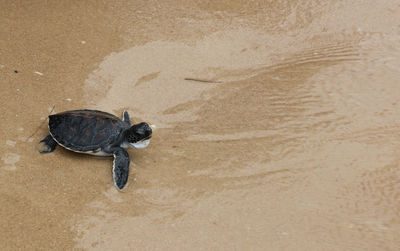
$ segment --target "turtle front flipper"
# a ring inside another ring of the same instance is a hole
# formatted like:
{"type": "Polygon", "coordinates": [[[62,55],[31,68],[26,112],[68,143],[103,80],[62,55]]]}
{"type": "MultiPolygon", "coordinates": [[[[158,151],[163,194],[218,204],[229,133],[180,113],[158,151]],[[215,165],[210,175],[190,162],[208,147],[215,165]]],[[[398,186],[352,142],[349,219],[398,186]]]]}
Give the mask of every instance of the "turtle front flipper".
{"type": "Polygon", "coordinates": [[[125,110],[124,109],[123,116],[123,121],[129,123],[127,124],[132,125],[132,123],[129,116],[128,112],[125,110]]]}
{"type": "Polygon", "coordinates": [[[57,142],[53,139],[51,135],[48,135],[40,141],[37,145],[37,150],[42,154],[49,153],[54,151],[57,145],[57,142]]]}
{"type": "Polygon", "coordinates": [[[129,174],[129,168],[130,160],[128,152],[124,149],[120,147],[119,147],[111,149],[114,156],[113,169],[114,185],[120,190],[122,190],[125,186],[127,182],[129,174]]]}

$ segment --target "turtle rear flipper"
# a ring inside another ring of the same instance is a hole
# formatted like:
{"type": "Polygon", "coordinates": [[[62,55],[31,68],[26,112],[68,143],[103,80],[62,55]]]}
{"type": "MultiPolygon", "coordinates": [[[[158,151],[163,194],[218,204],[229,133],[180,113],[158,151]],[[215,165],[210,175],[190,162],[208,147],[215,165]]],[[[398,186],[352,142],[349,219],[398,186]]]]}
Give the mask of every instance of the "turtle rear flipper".
{"type": "Polygon", "coordinates": [[[40,141],[37,145],[37,150],[42,154],[49,153],[54,151],[57,145],[57,142],[53,139],[51,135],[48,135],[40,141]]]}
{"type": "Polygon", "coordinates": [[[127,182],[129,174],[129,168],[130,160],[128,152],[124,149],[120,147],[117,147],[113,149],[112,150],[114,156],[113,169],[114,185],[120,190],[122,190],[125,186],[127,182]]]}

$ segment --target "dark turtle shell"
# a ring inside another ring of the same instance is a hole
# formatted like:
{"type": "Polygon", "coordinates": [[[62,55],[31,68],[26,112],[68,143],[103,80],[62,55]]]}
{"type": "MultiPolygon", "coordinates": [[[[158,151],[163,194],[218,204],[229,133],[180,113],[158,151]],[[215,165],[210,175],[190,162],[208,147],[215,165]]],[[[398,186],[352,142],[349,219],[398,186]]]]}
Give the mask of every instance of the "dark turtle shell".
{"type": "Polygon", "coordinates": [[[68,111],[49,116],[49,129],[52,136],[58,143],[67,148],[76,151],[98,151],[106,146],[121,143],[122,139],[122,132],[127,129],[129,125],[115,116],[105,112],[94,110],[75,110],[73,111],[68,111]]]}

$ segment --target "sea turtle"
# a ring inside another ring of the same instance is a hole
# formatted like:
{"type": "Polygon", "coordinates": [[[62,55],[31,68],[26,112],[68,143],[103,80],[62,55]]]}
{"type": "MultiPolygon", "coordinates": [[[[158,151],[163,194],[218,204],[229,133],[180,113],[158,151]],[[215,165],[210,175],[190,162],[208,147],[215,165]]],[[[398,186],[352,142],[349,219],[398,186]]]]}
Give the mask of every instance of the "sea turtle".
{"type": "Polygon", "coordinates": [[[144,122],[132,125],[128,112],[124,111],[122,120],[111,114],[96,110],[72,110],[49,116],[49,128],[50,134],[41,140],[38,145],[38,151],[43,154],[53,152],[58,144],[67,149],[76,152],[90,154],[100,156],[114,156],[113,169],[114,184],[120,190],[124,188],[128,180],[130,159],[128,153],[124,148],[131,147],[139,149],[144,148],[149,144],[151,138],[152,130],[148,124],[144,122]]]}

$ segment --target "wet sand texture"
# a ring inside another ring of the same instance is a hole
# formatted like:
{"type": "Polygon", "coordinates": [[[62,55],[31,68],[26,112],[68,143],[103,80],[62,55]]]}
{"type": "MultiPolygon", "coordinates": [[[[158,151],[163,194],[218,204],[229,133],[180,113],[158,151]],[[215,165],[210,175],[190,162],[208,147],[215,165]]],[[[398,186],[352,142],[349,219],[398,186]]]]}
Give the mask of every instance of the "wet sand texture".
{"type": "Polygon", "coordinates": [[[0,20],[1,127],[0,134],[0,250],[355,250],[400,250],[400,242],[400,6],[398,0],[322,1],[187,1],[168,0],[164,1],[118,1],[114,3],[99,1],[0,1],[0,20]],[[129,150],[132,160],[129,186],[120,193],[112,185],[112,159],[76,154],[60,148],[48,155],[38,155],[34,145],[48,133],[44,121],[54,106],[54,112],[83,108],[100,109],[120,116],[126,108],[135,122],[146,121],[156,126],[150,147],[142,150],[129,150]]]}

